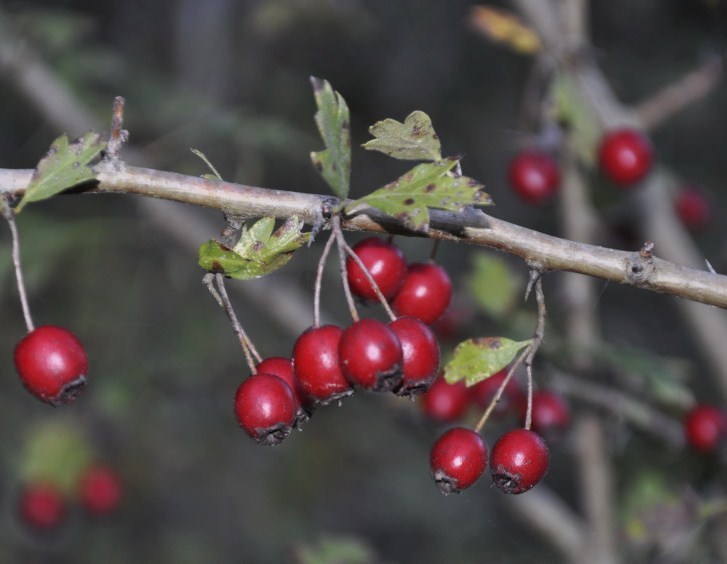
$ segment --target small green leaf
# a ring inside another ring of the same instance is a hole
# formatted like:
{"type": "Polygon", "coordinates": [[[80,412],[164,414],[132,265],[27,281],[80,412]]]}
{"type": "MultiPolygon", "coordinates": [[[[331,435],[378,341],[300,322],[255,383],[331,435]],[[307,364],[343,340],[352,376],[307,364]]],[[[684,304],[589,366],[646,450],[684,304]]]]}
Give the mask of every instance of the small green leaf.
{"type": "Polygon", "coordinates": [[[513,360],[521,349],[529,345],[531,340],[520,341],[520,342],[501,337],[485,337],[469,339],[462,342],[456,347],[452,358],[444,369],[445,380],[451,384],[464,379],[468,387],[484,380],[508,366],[513,360]]]}
{"type": "Polygon", "coordinates": [[[346,199],[350,186],[351,156],[350,125],[349,112],[346,102],[341,95],[333,90],[329,82],[315,77],[311,77],[315,97],[318,109],[315,119],[326,149],[318,152],[311,152],[311,159],[314,165],[338,197],[346,199]]]}
{"type": "Polygon", "coordinates": [[[438,161],[442,160],[441,151],[441,145],[438,137],[433,128],[430,117],[422,111],[414,111],[406,117],[404,124],[393,119],[387,119],[377,122],[368,129],[375,138],[362,145],[364,149],[379,151],[397,159],[406,160],[423,160],[438,161]]]}
{"type": "Polygon", "coordinates": [[[466,205],[487,205],[492,203],[489,195],[482,191],[483,186],[473,179],[462,176],[456,177],[450,172],[458,163],[459,159],[451,157],[435,163],[425,163],[418,165],[396,180],[347,206],[346,211],[350,213],[360,206],[369,205],[401,220],[411,229],[424,231],[428,230],[429,218],[428,207],[460,212],[466,205]]]}
{"type": "Polygon", "coordinates": [[[483,253],[477,253],[474,257],[473,271],[467,281],[471,294],[480,308],[488,315],[496,320],[511,312],[515,304],[516,298],[520,291],[520,281],[512,274],[505,261],[498,257],[483,253]]]}
{"type": "Polygon", "coordinates": [[[203,269],[213,273],[219,273],[231,276],[236,272],[244,268],[247,262],[238,254],[221,243],[215,240],[211,240],[201,245],[198,252],[199,258],[199,264],[203,269]]]}
{"type": "Polygon", "coordinates": [[[206,174],[202,175],[202,178],[222,181],[223,180],[221,176],[217,170],[212,164],[203,152],[193,148],[190,148],[191,152],[201,159],[208,167],[211,170],[212,174],[206,174]]]}
{"type": "Polygon", "coordinates": [[[27,203],[46,199],[78,184],[95,179],[95,175],[90,166],[99,156],[106,146],[105,142],[100,140],[100,134],[89,131],[69,146],[68,136],[64,135],[56,139],[52,144],[47,154],[39,161],[31,181],[22,199],[14,211],[19,214],[27,203]]]}
{"type": "Polygon", "coordinates": [[[595,166],[596,148],[602,133],[601,128],[594,114],[590,109],[590,104],[583,99],[583,95],[574,82],[572,76],[561,72],[557,74],[554,88],[555,96],[555,109],[558,119],[568,125],[569,130],[572,134],[570,138],[570,144],[572,148],[586,165],[591,167],[595,166]]]}

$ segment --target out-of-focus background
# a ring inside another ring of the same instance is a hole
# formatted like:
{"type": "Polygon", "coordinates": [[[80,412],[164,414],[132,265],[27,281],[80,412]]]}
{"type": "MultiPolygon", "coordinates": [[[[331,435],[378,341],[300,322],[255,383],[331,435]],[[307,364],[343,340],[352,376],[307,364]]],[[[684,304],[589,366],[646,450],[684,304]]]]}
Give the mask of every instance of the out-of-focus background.
{"type": "MultiPolygon", "coordinates": [[[[233,392],[249,372],[228,321],[201,284],[196,247],[224,227],[220,214],[181,205],[149,206],[130,196],[62,196],[27,209],[18,218],[26,278],[36,323],[67,326],[83,340],[90,356],[89,389],[72,405],[54,409],[35,401],[19,384],[12,362],[13,347],[24,331],[11,265],[9,230],[0,228],[0,549],[2,562],[261,562],[383,562],[392,563],[559,562],[565,559],[549,539],[511,511],[508,498],[490,486],[489,476],[464,494],[442,497],[429,476],[428,452],[442,426],[423,418],[417,403],[358,393],[339,408],[320,409],[305,427],[276,448],[257,447],[237,426],[232,411],[233,392]],[[30,446],[55,435],[76,437],[87,455],[116,467],[126,488],[121,508],[107,519],[89,522],[75,506],[61,532],[39,536],[25,530],[15,514],[18,490],[44,458],[30,446]]],[[[527,207],[506,186],[507,162],[530,138],[522,132],[522,109],[527,83],[533,76],[534,58],[486,41],[466,24],[472,2],[332,0],[161,0],[153,2],[3,1],[0,5],[0,168],[32,168],[60,132],[76,137],[95,123],[108,128],[114,95],[126,97],[125,127],[130,131],[129,159],[151,167],[197,175],[208,170],[188,149],[201,149],[226,179],[266,187],[325,194],[326,186],[310,164],[309,153],[319,148],[309,76],[325,77],[346,98],[352,115],[353,155],[352,196],[363,195],[403,173],[402,163],[359,149],[372,122],[420,109],[430,114],[447,154],[462,154],[464,173],[483,182],[497,204],[492,215],[547,233],[561,234],[557,206],[527,207]],[[29,92],[16,66],[41,67],[53,77],[46,90],[29,92]],[[52,103],[67,96],[86,112],[76,118],[52,103]]],[[[724,50],[727,8],[722,0],[591,1],[592,55],[622,102],[634,105],[724,50]]],[[[703,562],[718,561],[719,542],[713,538],[695,549],[693,539],[712,530],[678,503],[691,496],[724,494],[718,466],[633,429],[617,412],[602,412],[613,471],[618,535],[634,544],[661,545],[652,530],[681,533],[679,549],[703,562]],[[656,524],[633,516],[634,499],[664,516],[658,502],[675,501],[674,522],[656,524]],[[698,489],[704,479],[717,489],[706,493],[698,489]]],[[[672,298],[601,282],[589,307],[599,312],[603,342],[638,354],[625,371],[659,380],[665,364],[687,379],[665,384],[698,400],[718,397],[718,388],[672,298]]],[[[659,160],[686,183],[701,186],[710,199],[714,219],[693,238],[718,272],[727,270],[722,213],[726,208],[727,89],[720,85],[650,133],[659,160]]],[[[262,281],[229,283],[239,316],[263,355],[289,355],[297,334],[312,322],[313,280],[323,236],[311,248],[300,251],[285,269],[262,281]]],[[[460,338],[485,335],[527,336],[532,329],[533,304],[515,307],[506,319],[488,316],[469,292],[475,254],[504,259],[514,281],[526,279],[525,265],[495,252],[443,243],[438,258],[452,276],[462,323],[442,343],[445,356],[460,338]]],[[[615,193],[593,172],[593,200],[606,225],[597,243],[626,250],[640,248],[629,194],[615,193]]],[[[584,510],[579,492],[578,442],[568,435],[552,448],[552,466],[545,482],[574,512],[584,510]]],[[[553,346],[543,358],[541,372],[559,368],[560,277],[550,275],[545,284],[553,346]]],[[[346,323],[347,315],[333,263],[324,283],[325,319],[346,323]]],[[[428,259],[431,245],[423,240],[397,240],[411,262],[428,259]]],[[[490,443],[513,422],[509,420],[484,431],[490,443]]],[[[589,408],[574,400],[573,411],[589,408]]]]}

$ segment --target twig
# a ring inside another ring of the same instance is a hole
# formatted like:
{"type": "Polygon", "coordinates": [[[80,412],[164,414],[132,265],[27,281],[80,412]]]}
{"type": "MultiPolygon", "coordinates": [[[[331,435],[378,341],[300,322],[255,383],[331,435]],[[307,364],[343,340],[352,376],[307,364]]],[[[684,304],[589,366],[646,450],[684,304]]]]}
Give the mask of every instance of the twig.
{"type": "Polygon", "coordinates": [[[20,248],[19,235],[15,221],[15,213],[11,204],[10,197],[7,193],[3,195],[2,212],[7,222],[11,232],[12,246],[12,258],[21,305],[27,330],[30,334],[35,328],[32,318],[23,275],[20,258],[20,248]]]}
{"type": "MultiPolygon", "coordinates": [[[[354,322],[358,321],[359,317],[351,291],[346,271],[346,264],[347,246],[340,225],[340,214],[335,214],[332,219],[332,227],[333,235],[336,239],[339,261],[339,273],[342,283],[344,293],[351,317],[354,322]]],[[[364,268],[364,274],[368,273],[368,269],[364,268]]]]}
{"type": "MultiPolygon", "coordinates": [[[[524,429],[530,429],[532,418],[532,403],[533,389],[532,366],[534,357],[544,338],[544,333],[546,314],[546,310],[542,285],[542,276],[538,271],[535,283],[535,292],[538,309],[538,315],[537,322],[533,337],[531,342],[527,349],[528,353],[524,360],[527,376],[527,406],[524,429]]],[[[531,270],[531,274],[537,271],[531,270]]]]}
{"type": "Polygon", "coordinates": [[[112,129],[106,150],[108,158],[112,161],[118,160],[118,153],[122,146],[128,139],[129,132],[123,129],[123,115],[125,103],[125,99],[121,96],[117,96],[114,100],[111,125],[112,129]]]}
{"type": "Polygon", "coordinates": [[[332,232],[322,251],[318,264],[314,290],[314,320],[313,327],[320,327],[320,299],[323,275],[326,262],[331,249],[336,239],[335,233],[332,232]]]}

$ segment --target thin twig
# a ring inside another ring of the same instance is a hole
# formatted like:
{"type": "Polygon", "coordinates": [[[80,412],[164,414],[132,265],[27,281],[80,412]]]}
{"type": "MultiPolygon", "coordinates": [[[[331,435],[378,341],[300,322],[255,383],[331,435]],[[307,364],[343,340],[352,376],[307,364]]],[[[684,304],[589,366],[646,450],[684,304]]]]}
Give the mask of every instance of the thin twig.
{"type": "Polygon", "coordinates": [[[531,342],[527,349],[528,353],[524,362],[527,374],[527,389],[528,393],[527,402],[527,408],[525,422],[525,429],[530,429],[532,417],[532,402],[533,390],[532,365],[534,357],[544,338],[544,334],[546,311],[544,296],[542,288],[542,277],[539,272],[535,285],[535,292],[538,309],[538,317],[535,331],[531,342]]]}
{"type": "Polygon", "coordinates": [[[333,234],[336,238],[339,261],[339,274],[341,279],[345,297],[353,322],[359,321],[359,316],[351,290],[346,271],[346,263],[347,245],[340,226],[340,215],[336,214],[332,219],[332,226],[333,234]]]}
{"type": "Polygon", "coordinates": [[[11,232],[12,244],[12,257],[13,265],[16,277],[18,291],[27,330],[30,334],[35,328],[31,314],[20,259],[20,247],[19,236],[15,220],[15,214],[10,201],[10,197],[7,193],[3,195],[3,200],[2,212],[7,222],[11,232]]]}
{"type": "Polygon", "coordinates": [[[327,259],[331,249],[336,239],[335,233],[331,233],[328,240],[325,245],[318,263],[314,291],[314,327],[320,327],[320,297],[324,270],[327,259]]]}
{"type": "Polygon", "coordinates": [[[108,158],[112,160],[117,160],[119,151],[124,143],[128,140],[129,132],[123,129],[123,116],[125,103],[125,99],[121,96],[117,96],[114,100],[112,119],[112,129],[106,150],[108,158]]]}

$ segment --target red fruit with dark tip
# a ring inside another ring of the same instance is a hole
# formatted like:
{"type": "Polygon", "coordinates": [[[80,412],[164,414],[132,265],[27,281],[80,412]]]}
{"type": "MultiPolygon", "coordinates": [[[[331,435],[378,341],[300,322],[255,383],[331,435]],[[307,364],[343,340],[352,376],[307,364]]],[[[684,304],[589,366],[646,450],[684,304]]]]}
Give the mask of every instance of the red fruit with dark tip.
{"type": "Polygon", "coordinates": [[[289,435],[295,421],[298,406],[293,392],[288,384],[277,376],[258,372],[245,380],[237,389],[234,405],[235,414],[240,425],[246,433],[260,444],[270,446],[277,445],[289,435]]]}
{"type": "Polygon", "coordinates": [[[325,325],[318,327],[311,327],[301,334],[295,343],[292,357],[294,370],[297,381],[305,396],[317,404],[325,404],[352,394],[353,388],[342,372],[339,360],[339,345],[344,330],[334,325],[325,325]]]}
{"type": "Polygon", "coordinates": [[[464,382],[460,381],[453,384],[447,383],[445,379],[440,376],[434,381],[429,390],[422,394],[420,400],[421,406],[425,414],[432,419],[442,422],[454,422],[460,419],[464,414],[468,406],[469,392],[464,382]]]}
{"type": "Polygon", "coordinates": [[[395,390],[397,395],[404,396],[413,395],[425,392],[431,386],[439,371],[440,357],[439,345],[432,329],[418,319],[405,316],[389,323],[388,326],[397,337],[401,345],[403,356],[403,372],[400,384],[395,390]]]}
{"type": "Polygon", "coordinates": [[[445,494],[456,493],[473,485],[483,473],[487,465],[487,447],[481,436],[473,430],[462,427],[458,427],[447,431],[439,437],[433,446],[430,455],[430,464],[433,477],[441,492],[445,494]]]}
{"type": "Polygon", "coordinates": [[[444,313],[449,305],[452,294],[452,286],[451,281],[445,270],[441,266],[431,263],[416,263],[409,266],[402,286],[392,302],[393,309],[400,316],[409,316],[417,318],[427,324],[431,324],[438,320],[444,313]]]}
{"type": "Polygon", "coordinates": [[[14,357],[16,369],[26,389],[40,400],[55,406],[71,402],[85,388],[88,365],[87,355],[80,341],[69,331],[60,327],[47,325],[38,327],[23,337],[16,347],[14,357]]]}
{"type": "Polygon", "coordinates": [[[310,418],[314,406],[310,400],[304,395],[297,382],[294,372],[292,360],[284,357],[268,357],[260,362],[257,366],[257,372],[274,375],[280,378],[288,384],[293,392],[297,403],[297,412],[295,425],[302,423],[310,418]]]}
{"type": "Polygon", "coordinates": [[[34,530],[47,532],[57,528],[63,521],[66,515],[66,502],[57,487],[48,483],[34,483],[26,486],[20,495],[19,506],[20,517],[25,524],[34,530]]]}
{"type": "Polygon", "coordinates": [[[82,505],[89,514],[96,516],[108,515],[114,512],[121,503],[122,495],[122,487],[119,475],[111,468],[100,465],[95,465],[88,468],[83,474],[80,481],[80,490],[79,494],[82,505]]]}
{"type": "Polygon", "coordinates": [[[560,183],[560,174],[558,166],[552,156],[545,152],[534,150],[529,150],[520,152],[511,162],[508,169],[508,179],[511,186],[517,195],[528,204],[541,205],[548,201],[556,192],[560,183]]]}
{"type": "Polygon", "coordinates": [[[604,174],[611,180],[622,187],[627,188],[643,179],[651,169],[653,158],[653,151],[650,141],[641,132],[631,129],[625,128],[611,131],[606,134],[601,141],[598,151],[598,158],[600,167],[604,174]]]}
{"type": "Polygon", "coordinates": [[[690,410],[685,418],[684,425],[686,439],[689,445],[695,450],[701,453],[710,453],[715,451],[724,443],[727,438],[727,413],[723,410],[715,406],[709,405],[698,405],[690,410]]]}
{"type": "Polygon", "coordinates": [[[569,408],[563,397],[559,394],[551,390],[539,390],[533,394],[532,400],[531,429],[543,437],[556,438],[564,432],[569,426],[571,417],[569,408]]]}
{"type": "Polygon", "coordinates": [[[537,484],[547,472],[549,464],[549,452],[545,441],[536,433],[530,430],[522,429],[516,429],[506,433],[499,438],[492,448],[490,460],[490,468],[494,484],[505,493],[512,494],[520,494],[529,490],[537,484]]]}
{"type": "MultiPolygon", "coordinates": [[[[352,248],[367,269],[381,292],[387,300],[392,298],[402,286],[406,272],[406,261],[402,252],[397,246],[390,242],[374,237],[363,239],[352,248]]],[[[361,268],[355,260],[349,256],[346,262],[347,279],[353,294],[365,300],[374,301],[378,299],[372,285],[361,268]]]]}
{"type": "MultiPolygon", "coordinates": [[[[493,415],[503,417],[509,415],[521,416],[525,413],[527,399],[523,391],[515,379],[511,377],[502,394],[499,401],[493,410],[493,415]]],[[[469,388],[470,399],[478,408],[486,409],[494,397],[497,391],[507,375],[508,369],[506,368],[485,379],[469,388]]]]}
{"type": "Polygon", "coordinates": [[[692,187],[686,187],[679,192],[674,200],[675,212],[685,227],[689,229],[696,230],[704,228],[709,221],[710,215],[710,206],[704,194],[700,189],[692,187]]]}
{"type": "Polygon", "coordinates": [[[400,384],[402,377],[403,354],[401,345],[396,335],[386,324],[374,319],[362,319],[353,323],[344,331],[339,344],[339,361],[344,375],[352,385],[368,390],[377,391],[391,391],[400,384]]]}

